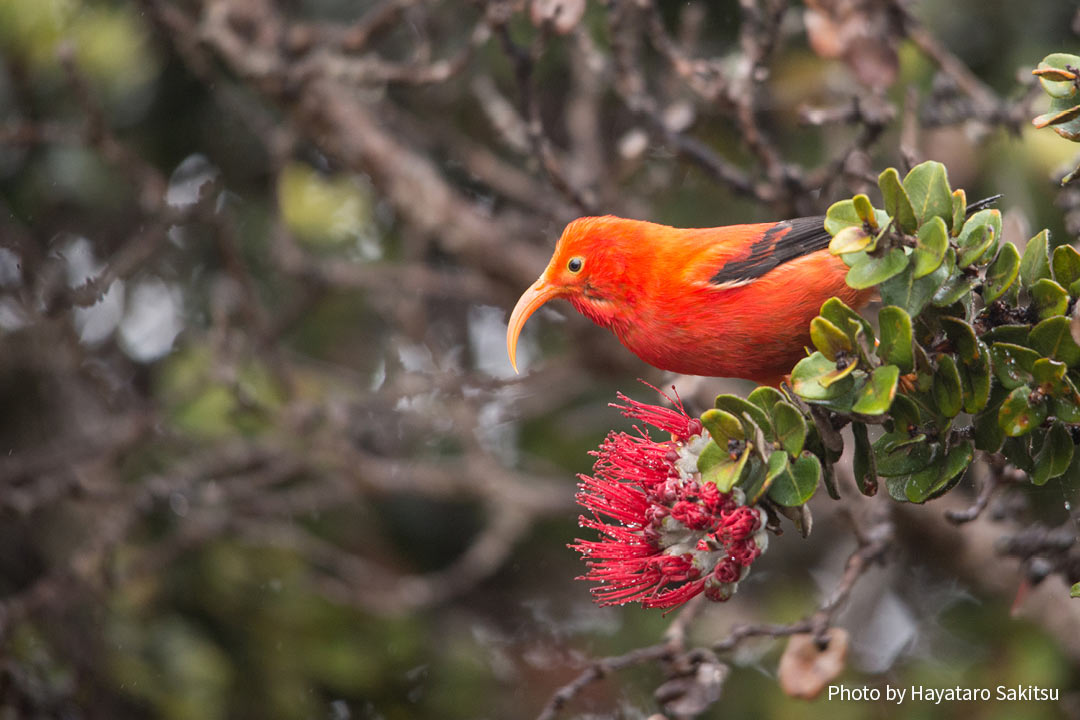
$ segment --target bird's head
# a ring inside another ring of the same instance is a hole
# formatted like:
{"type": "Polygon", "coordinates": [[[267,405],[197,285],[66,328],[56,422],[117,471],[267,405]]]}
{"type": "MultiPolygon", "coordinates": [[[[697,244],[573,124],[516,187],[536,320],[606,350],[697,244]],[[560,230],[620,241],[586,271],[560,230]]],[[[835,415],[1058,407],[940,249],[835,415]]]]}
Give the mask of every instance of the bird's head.
{"type": "Polygon", "coordinates": [[[634,265],[632,253],[641,246],[637,243],[638,223],[610,216],[578,218],[567,226],[557,244],[550,262],[538,279],[521,296],[511,314],[507,334],[507,347],[510,360],[516,371],[516,347],[519,335],[527,319],[547,301],[561,297],[571,302],[578,311],[599,325],[610,327],[631,302],[635,285],[626,275],[634,265]]]}

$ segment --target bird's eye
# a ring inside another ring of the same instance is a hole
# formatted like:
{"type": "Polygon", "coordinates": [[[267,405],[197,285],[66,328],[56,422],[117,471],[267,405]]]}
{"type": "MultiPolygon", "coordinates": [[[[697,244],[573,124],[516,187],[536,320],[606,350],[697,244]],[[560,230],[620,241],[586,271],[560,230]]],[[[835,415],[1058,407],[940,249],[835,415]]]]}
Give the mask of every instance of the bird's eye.
{"type": "Polygon", "coordinates": [[[570,272],[575,274],[580,272],[582,268],[585,260],[581,257],[574,257],[569,260],[567,267],[570,272]]]}

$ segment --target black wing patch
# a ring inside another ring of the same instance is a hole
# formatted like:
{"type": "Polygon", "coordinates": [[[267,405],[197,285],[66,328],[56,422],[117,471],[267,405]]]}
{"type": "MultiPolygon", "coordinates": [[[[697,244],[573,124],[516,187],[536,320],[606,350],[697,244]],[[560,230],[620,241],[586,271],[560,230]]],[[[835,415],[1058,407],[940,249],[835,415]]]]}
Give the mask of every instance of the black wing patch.
{"type": "Polygon", "coordinates": [[[725,263],[711,279],[713,284],[744,283],[758,278],[784,263],[805,255],[828,247],[831,237],[824,227],[825,216],[815,216],[779,222],[768,230],[761,239],[754,243],[746,259],[725,263]]]}

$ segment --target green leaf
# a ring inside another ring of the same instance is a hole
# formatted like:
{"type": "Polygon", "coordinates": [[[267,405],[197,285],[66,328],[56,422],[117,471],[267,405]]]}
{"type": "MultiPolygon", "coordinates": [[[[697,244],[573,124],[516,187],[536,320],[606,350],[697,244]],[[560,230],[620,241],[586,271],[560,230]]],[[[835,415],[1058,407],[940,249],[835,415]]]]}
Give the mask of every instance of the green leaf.
{"type": "Polygon", "coordinates": [[[917,316],[931,299],[938,288],[946,282],[954,267],[949,258],[955,258],[951,248],[946,254],[946,259],[936,270],[923,278],[915,279],[911,267],[882,284],[879,289],[883,303],[900,307],[911,317],[917,316]]]}
{"type": "Polygon", "coordinates": [[[955,189],[952,194],[952,220],[950,227],[954,235],[958,235],[965,222],[967,210],[966,192],[962,189],[955,189]]]}
{"type": "Polygon", "coordinates": [[[737,460],[731,460],[730,456],[724,461],[712,465],[705,470],[700,470],[700,457],[699,460],[699,470],[703,482],[713,482],[721,492],[727,493],[738,482],[747,463],[751,450],[748,443],[737,460]]]}
{"type": "Polygon", "coordinates": [[[1044,319],[1065,314],[1068,305],[1069,294],[1062,286],[1048,278],[1042,278],[1035,282],[1029,289],[1034,305],[1040,319],[1044,319]]]}
{"type": "MultiPolygon", "coordinates": [[[[812,454],[804,452],[795,462],[791,464],[789,472],[782,474],[775,479],[769,488],[768,495],[770,499],[782,506],[793,507],[805,504],[814,494],[821,478],[822,471],[818,458],[812,454]]],[[[786,453],[781,453],[786,460],[786,453]]]]}
{"type": "Polygon", "coordinates": [[[1047,358],[1040,358],[1032,364],[1031,373],[1033,381],[1046,394],[1053,396],[1060,396],[1070,392],[1071,388],[1066,378],[1067,367],[1064,363],[1047,358]]]}
{"type": "Polygon", "coordinates": [[[1032,388],[1026,385],[1017,388],[1012,391],[1002,404],[998,413],[998,422],[1006,436],[1017,437],[1027,434],[1041,425],[1048,415],[1048,402],[1044,401],[1032,402],[1032,388]]]}
{"type": "Polygon", "coordinates": [[[914,366],[914,361],[912,347],[912,326],[910,317],[903,309],[895,306],[885,306],[879,311],[878,318],[881,339],[877,352],[878,356],[888,363],[895,365],[904,373],[911,372],[914,366]]]}
{"type": "Polygon", "coordinates": [[[910,502],[921,503],[945,493],[957,483],[973,458],[974,449],[970,441],[964,441],[950,449],[944,460],[940,465],[928,468],[912,475],[906,486],[906,497],[910,502]]]}
{"type": "Polygon", "coordinates": [[[979,341],[972,326],[962,319],[949,316],[941,316],[939,321],[961,363],[965,365],[969,365],[978,362],[980,357],[979,341]]]}
{"type": "Polygon", "coordinates": [[[937,307],[947,307],[959,301],[971,293],[977,279],[962,274],[958,274],[949,279],[946,283],[936,290],[931,300],[932,304],[937,307]]]}
{"type": "Polygon", "coordinates": [[[873,450],[868,437],[867,426],[863,423],[855,421],[852,425],[852,431],[854,439],[853,464],[853,474],[861,493],[867,496],[872,496],[876,494],[878,487],[878,480],[873,450]]]}
{"type": "Polygon", "coordinates": [[[1035,128],[1040,129],[1050,127],[1060,135],[1071,140],[1076,140],[1080,135],[1080,125],[1077,121],[1080,117],[1080,104],[1076,104],[1073,99],[1053,99],[1050,104],[1048,112],[1033,119],[1032,123],[1035,128]]]}
{"type": "Polygon", "coordinates": [[[1075,598],[1080,597],[1080,581],[1072,586],[1070,593],[1070,597],[1075,598]]]}
{"type": "Polygon", "coordinates": [[[870,376],[858,393],[852,411],[858,414],[872,416],[880,415],[888,411],[896,394],[899,375],[899,368],[894,365],[884,365],[873,370],[870,376]]]}
{"type": "Polygon", "coordinates": [[[997,237],[989,225],[979,225],[974,231],[967,236],[967,243],[960,245],[957,261],[957,266],[963,268],[973,264],[989,251],[996,241],[997,237]]]}
{"type": "Polygon", "coordinates": [[[752,440],[754,436],[753,429],[748,426],[748,422],[745,416],[749,416],[750,420],[755,423],[767,434],[772,432],[772,426],[769,417],[760,407],[744,398],[730,394],[721,394],[715,398],[715,407],[729,413],[739,419],[746,433],[745,437],[752,440]]]}
{"type": "Polygon", "coordinates": [[[871,228],[875,232],[879,229],[874,209],[867,195],[863,194],[857,194],[852,199],[855,211],[859,218],[871,228]]]}
{"type": "Polygon", "coordinates": [[[918,228],[917,244],[912,253],[912,260],[914,264],[914,279],[922,278],[937,269],[943,262],[948,245],[948,232],[944,221],[940,217],[935,217],[918,228]]]}
{"type": "MultiPolygon", "coordinates": [[[[858,212],[852,199],[847,199],[836,202],[828,208],[824,225],[825,229],[830,235],[834,236],[845,228],[854,226],[863,227],[863,221],[858,212]]],[[[874,210],[874,216],[879,226],[885,226],[889,221],[889,217],[882,210],[874,210]]]]}
{"type": "Polygon", "coordinates": [[[858,335],[860,330],[868,343],[872,346],[875,337],[872,327],[869,322],[855,311],[843,303],[839,298],[833,297],[823,303],[819,315],[828,320],[847,334],[854,348],[858,346],[858,335]]]}
{"type": "Polygon", "coordinates": [[[993,302],[1002,296],[1017,279],[1021,262],[1019,253],[1013,243],[1005,243],[1000,249],[996,257],[987,269],[984,286],[982,291],[984,302],[988,304],[993,302]]]}
{"type": "Polygon", "coordinates": [[[765,385],[756,387],[747,397],[747,400],[756,405],[765,412],[771,414],[774,406],[778,403],[785,400],[784,394],[775,388],[765,385]]]}
{"type": "Polygon", "coordinates": [[[821,401],[836,398],[852,388],[853,379],[848,376],[839,382],[823,385],[822,380],[829,381],[830,375],[835,374],[837,370],[835,363],[829,360],[821,352],[816,352],[808,357],[801,360],[792,371],[792,388],[796,394],[809,401],[821,401]]]}
{"type": "Polygon", "coordinates": [[[1000,450],[1005,440],[1005,435],[998,421],[998,408],[991,407],[975,416],[973,420],[975,446],[979,450],[990,453],[995,453],[1000,450]]]}
{"type": "Polygon", "coordinates": [[[712,439],[721,447],[726,447],[728,442],[732,440],[743,440],[747,438],[741,421],[734,415],[725,411],[716,409],[708,409],[701,416],[702,423],[712,439]]]}
{"type": "Polygon", "coordinates": [[[903,184],[911,201],[915,216],[921,224],[936,216],[952,221],[952,198],[944,165],[934,161],[926,161],[913,168],[904,179],[903,184]]]}
{"type": "Polygon", "coordinates": [[[902,272],[908,266],[909,258],[900,248],[892,248],[884,256],[877,258],[866,256],[862,261],[852,265],[847,274],[846,281],[849,286],[855,289],[866,289],[877,285],[902,272]]]}
{"type": "Polygon", "coordinates": [[[792,457],[796,457],[802,452],[807,433],[807,424],[801,412],[794,406],[789,403],[781,401],[776,403],[772,412],[776,438],[784,450],[792,457]]]}
{"type": "Polygon", "coordinates": [[[895,397],[892,405],[890,409],[890,415],[893,421],[893,427],[898,431],[906,432],[911,428],[917,428],[921,421],[919,409],[915,402],[902,393],[898,393],[895,397]]]}
{"type": "Polygon", "coordinates": [[[1070,245],[1062,245],[1054,249],[1051,260],[1051,267],[1053,276],[1056,282],[1067,289],[1075,282],[1080,279],[1080,254],[1070,245]]]}
{"type": "Polygon", "coordinates": [[[816,348],[831,361],[835,361],[838,354],[850,355],[854,348],[851,340],[848,335],[827,319],[817,315],[811,322],[810,327],[811,341],[816,348]]]}
{"type": "Polygon", "coordinates": [[[878,474],[883,477],[893,477],[905,475],[922,470],[936,460],[941,445],[935,443],[928,443],[925,435],[910,436],[907,432],[898,430],[881,436],[873,445],[878,474]]]}
{"type": "Polygon", "coordinates": [[[862,226],[850,226],[840,230],[831,240],[828,247],[830,253],[834,255],[841,255],[860,251],[866,249],[872,239],[862,226]]]}
{"type": "Polygon", "coordinates": [[[951,355],[944,354],[938,360],[938,368],[933,380],[932,393],[936,405],[940,413],[947,418],[951,418],[957,415],[962,408],[963,401],[961,380],[957,366],[951,355]]]}
{"type": "Polygon", "coordinates": [[[1054,53],[1045,57],[1039,64],[1035,72],[1040,78],[1040,82],[1045,92],[1055,98],[1069,98],[1076,92],[1074,81],[1069,77],[1074,75],[1067,67],[1080,68],[1080,57],[1067,53],[1054,53]]]}
{"type": "Polygon", "coordinates": [[[897,170],[893,168],[889,168],[879,175],[878,183],[884,200],[885,210],[894,220],[898,229],[907,234],[913,234],[917,228],[917,220],[909,197],[900,180],[897,170]]]}
{"type": "Polygon", "coordinates": [[[1022,284],[1027,287],[1040,279],[1050,277],[1049,255],[1047,250],[1049,237],[1049,232],[1045,229],[1030,240],[1025,248],[1020,265],[1020,275],[1022,284]]]}
{"type": "Polygon", "coordinates": [[[1058,316],[1045,319],[1030,330],[1029,341],[1032,347],[1044,356],[1064,362],[1071,368],[1080,363],[1080,348],[1072,338],[1070,332],[1069,319],[1063,316],[1058,316]]]}
{"type": "Polygon", "coordinates": [[[1002,342],[1015,345],[1027,346],[1030,332],[1030,326],[1024,325],[1000,325],[989,330],[982,335],[983,340],[988,343],[1002,342]]]}
{"type": "Polygon", "coordinates": [[[1040,357],[1037,352],[1025,347],[1009,343],[997,342],[990,349],[994,373],[997,378],[1006,389],[1013,389],[1032,382],[1032,369],[1035,362],[1040,357]]]}
{"type": "MultiPolygon", "coordinates": [[[[1080,423],[1080,399],[1075,394],[1051,399],[1051,414],[1063,422],[1075,424],[1080,423]]],[[[1071,381],[1066,380],[1070,385],[1072,387],[1071,381]]]]}
{"type": "Polygon", "coordinates": [[[1034,468],[1030,475],[1032,483],[1036,485],[1044,485],[1050,478],[1058,477],[1065,473],[1071,463],[1074,450],[1074,445],[1069,431],[1060,423],[1054,423],[1044,440],[1041,450],[1034,456],[1034,468]]]}
{"type": "Polygon", "coordinates": [[[979,412],[986,407],[990,397],[992,376],[990,361],[990,353],[982,341],[977,341],[979,348],[978,360],[972,363],[961,365],[959,369],[961,377],[964,411],[971,414],[979,412]]]}

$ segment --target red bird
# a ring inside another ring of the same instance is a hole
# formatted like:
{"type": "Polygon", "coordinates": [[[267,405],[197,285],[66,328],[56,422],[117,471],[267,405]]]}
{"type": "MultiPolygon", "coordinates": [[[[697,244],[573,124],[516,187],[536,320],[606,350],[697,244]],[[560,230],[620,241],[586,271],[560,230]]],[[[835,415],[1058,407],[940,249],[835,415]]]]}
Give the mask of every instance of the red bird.
{"type": "Polygon", "coordinates": [[[810,344],[809,327],[824,301],[835,295],[855,309],[866,304],[874,290],[858,291],[846,286],[847,265],[827,250],[831,238],[821,216],[769,223],[697,229],[679,229],[653,223],[606,216],[578,218],[565,228],[546,270],[518,301],[510,317],[507,335],[508,354],[515,369],[517,339],[527,318],[550,299],[562,297],[595,323],[612,330],[625,347],[649,364],[662,369],[693,375],[734,377],[775,384],[805,355],[804,347],[810,344]]]}

